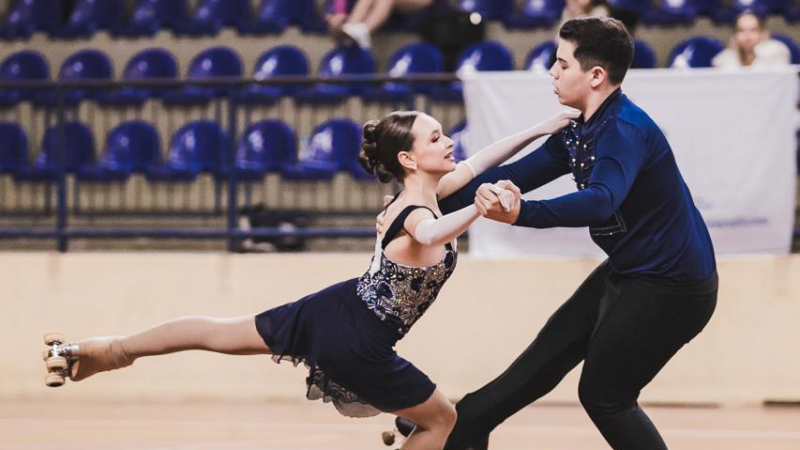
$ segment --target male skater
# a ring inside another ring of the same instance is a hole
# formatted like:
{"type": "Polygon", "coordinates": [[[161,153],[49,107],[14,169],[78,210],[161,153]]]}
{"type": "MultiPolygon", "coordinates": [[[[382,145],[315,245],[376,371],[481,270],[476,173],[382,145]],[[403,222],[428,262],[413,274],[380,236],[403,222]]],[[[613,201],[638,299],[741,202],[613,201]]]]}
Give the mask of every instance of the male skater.
{"type": "Polygon", "coordinates": [[[712,244],[706,227],[681,176],[667,140],[653,120],[622,93],[620,87],[634,54],[632,37],[617,19],[586,18],[567,21],[560,30],[556,62],[550,72],[559,102],[582,111],[582,116],[571,126],[548,139],[541,147],[515,163],[489,170],[456,193],[440,202],[443,212],[453,211],[474,202],[484,216],[497,221],[532,228],[587,227],[594,242],[608,254],[608,259],[598,267],[548,321],[532,343],[503,374],[457,403],[458,420],[445,448],[449,450],[487,449],[489,433],[507,418],[552,390],[573,367],[584,361],[578,393],[581,403],[610,446],[618,450],[654,450],[667,448],[657,430],[636,401],[642,388],[648,384],[677,351],[703,329],[715,309],[718,283],[712,244]],[[520,201],[518,196],[571,172],[578,192],[543,201],[520,201]],[[505,211],[487,184],[507,179],[506,188],[514,191],[517,201],[510,212],[505,211]]]}

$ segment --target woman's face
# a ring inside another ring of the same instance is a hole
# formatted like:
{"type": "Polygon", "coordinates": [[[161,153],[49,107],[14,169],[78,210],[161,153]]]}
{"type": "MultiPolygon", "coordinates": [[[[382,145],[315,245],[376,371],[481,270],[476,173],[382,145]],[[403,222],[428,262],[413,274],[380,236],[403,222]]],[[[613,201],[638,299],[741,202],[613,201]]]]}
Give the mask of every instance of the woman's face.
{"type": "Polygon", "coordinates": [[[444,134],[440,123],[436,119],[421,112],[412,125],[412,133],[414,137],[414,143],[410,155],[418,170],[428,173],[437,174],[445,174],[455,170],[456,163],[454,155],[454,141],[444,134]]]}
{"type": "Polygon", "coordinates": [[[763,29],[762,29],[758,19],[754,16],[749,14],[745,14],[738,19],[736,25],[736,29],[734,38],[737,46],[741,50],[748,53],[753,52],[755,47],[763,38],[763,29]]]}

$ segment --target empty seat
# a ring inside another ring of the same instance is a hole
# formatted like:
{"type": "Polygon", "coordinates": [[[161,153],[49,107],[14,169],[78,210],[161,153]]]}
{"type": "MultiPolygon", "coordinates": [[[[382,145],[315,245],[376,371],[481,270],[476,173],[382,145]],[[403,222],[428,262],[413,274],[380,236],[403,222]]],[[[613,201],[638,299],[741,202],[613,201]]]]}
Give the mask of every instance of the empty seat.
{"type": "MultiPolygon", "coordinates": [[[[463,50],[459,56],[455,72],[462,73],[473,71],[506,71],[513,70],[513,58],[510,51],[502,43],[491,41],[483,41],[474,44],[463,50]]],[[[461,82],[454,82],[449,86],[439,90],[433,97],[445,101],[463,101],[463,87],[461,82]]]]}
{"type": "MultiPolygon", "coordinates": [[[[132,57],[125,66],[122,78],[127,81],[136,81],[166,79],[176,79],[178,74],[178,64],[174,55],[165,49],[157,48],[144,49],[132,57]]],[[[132,87],[126,86],[102,96],[99,100],[102,104],[119,106],[134,105],[142,105],[147,99],[161,97],[168,89],[153,87],[132,87]]]]}
{"type": "MultiPolygon", "coordinates": [[[[324,55],[320,63],[319,72],[319,77],[329,77],[344,78],[355,75],[371,75],[375,73],[375,60],[369,51],[356,46],[335,48],[324,55]]],[[[350,95],[359,95],[367,92],[370,87],[369,83],[354,82],[345,84],[320,83],[310,88],[300,91],[296,96],[298,101],[305,103],[325,103],[338,102],[350,95]]]]}
{"type": "Polygon", "coordinates": [[[76,173],[79,180],[86,181],[124,181],[133,173],[143,173],[158,164],[161,154],[159,134],[151,124],[143,121],[127,121],[117,126],[108,133],[103,154],[95,165],[78,168],[76,173]]]}
{"type": "Polygon", "coordinates": [[[634,51],[631,64],[631,68],[638,69],[651,69],[656,67],[656,56],[654,51],[651,46],[644,41],[636,39],[634,43],[634,51]]]}
{"type": "Polygon", "coordinates": [[[146,169],[146,175],[149,180],[173,182],[194,180],[200,173],[205,172],[215,173],[222,167],[221,165],[228,143],[227,133],[225,133],[217,122],[206,120],[197,120],[189,123],[180,128],[174,135],[171,140],[166,160],[162,164],[146,169]]]}
{"type": "MultiPolygon", "coordinates": [[[[255,63],[253,77],[258,80],[262,80],[276,77],[297,76],[307,76],[309,72],[309,65],[307,56],[301,49],[290,45],[279,45],[267,51],[260,56],[255,63]]],[[[282,95],[292,95],[301,89],[301,85],[293,84],[252,85],[244,89],[240,97],[240,102],[247,104],[271,104],[278,100],[282,95]]]]}
{"type": "Polygon", "coordinates": [[[182,26],[186,24],[188,20],[188,16],[186,0],[140,0],[137,5],[130,19],[122,28],[115,31],[115,34],[131,37],[150,36],[154,36],[159,30],[166,29],[170,29],[174,32],[179,32],[182,26]]]}
{"type": "Polygon", "coordinates": [[[668,67],[685,68],[696,68],[711,67],[713,58],[724,49],[724,45],[716,39],[701,36],[690,38],[680,43],[674,47],[670,54],[668,67]]]}
{"type": "MultiPolygon", "coordinates": [[[[245,131],[235,153],[234,167],[237,178],[244,180],[260,180],[269,172],[280,172],[284,166],[295,161],[297,154],[297,138],[293,130],[285,122],[275,119],[267,119],[249,125],[245,131]]],[[[219,175],[228,176],[229,170],[221,170],[219,175]]]]}
{"type": "Polygon", "coordinates": [[[347,172],[358,178],[370,177],[357,162],[357,156],[360,150],[361,134],[361,126],[350,119],[339,118],[327,121],[315,128],[309,140],[309,148],[304,152],[304,156],[295,163],[286,165],[282,171],[283,177],[290,180],[331,180],[340,171],[347,172]]]}
{"type": "MultiPolygon", "coordinates": [[[[187,71],[187,78],[201,80],[230,77],[241,77],[243,73],[243,63],[238,53],[229,47],[213,47],[198,54],[192,60],[187,71]]],[[[180,91],[174,91],[166,92],[164,96],[165,103],[173,105],[190,105],[207,104],[212,98],[224,96],[229,93],[229,88],[225,86],[204,87],[196,86],[187,86],[180,91]]]]}
{"type": "Polygon", "coordinates": [[[10,122],[0,122],[0,174],[16,174],[25,169],[28,163],[28,153],[29,149],[27,135],[23,129],[18,124],[10,122]]]}
{"type": "Polygon", "coordinates": [[[75,4],[74,8],[66,24],[58,28],[54,35],[66,38],[88,38],[95,34],[95,32],[101,29],[113,32],[117,32],[122,29],[124,21],[125,6],[122,0],[78,0],[75,4]]]}
{"type": "Polygon", "coordinates": [[[59,0],[16,0],[8,9],[5,22],[0,30],[0,34],[3,38],[12,40],[17,39],[28,39],[36,32],[54,32],[59,24],[61,7],[59,0]]]}
{"type": "Polygon", "coordinates": [[[15,178],[21,181],[51,181],[57,179],[62,163],[65,171],[71,173],[76,173],[79,169],[92,166],[95,158],[95,146],[93,136],[88,126],[82,122],[72,121],[63,124],[63,126],[55,125],[48,128],[45,132],[40,149],[33,165],[17,172],[15,178]]]}
{"type": "MultiPolygon", "coordinates": [[[[432,74],[443,72],[443,56],[437,47],[427,43],[414,43],[397,50],[391,57],[388,72],[389,76],[397,78],[415,75],[432,74]]],[[[390,102],[411,101],[413,93],[423,93],[427,94],[433,92],[437,87],[437,83],[417,82],[413,84],[393,82],[388,82],[368,93],[367,100],[390,102]]]]}
{"type": "MultiPolygon", "coordinates": [[[[59,70],[58,79],[64,81],[76,81],[109,80],[113,77],[113,68],[111,60],[103,51],[91,49],[77,51],[67,58],[62,64],[59,70]]],[[[103,90],[99,89],[73,87],[63,91],[65,105],[74,106],[86,99],[94,99],[102,96],[103,90]]],[[[53,89],[36,94],[34,101],[38,106],[58,106],[58,95],[53,89]]]]}
{"type": "MultiPolygon", "coordinates": [[[[49,79],[49,67],[44,57],[41,53],[30,50],[21,50],[10,55],[0,63],[0,80],[5,82],[20,81],[44,81],[49,79]]],[[[20,101],[31,100],[36,97],[36,89],[27,88],[9,89],[0,89],[0,107],[9,107],[15,105],[20,101]]]]}
{"type": "Polygon", "coordinates": [[[564,0],[525,0],[519,12],[511,15],[505,22],[506,26],[510,28],[549,28],[556,24],[561,18],[564,7],[564,0]]]}
{"type": "Polygon", "coordinates": [[[527,54],[525,62],[525,70],[543,73],[548,73],[550,69],[556,61],[557,44],[555,42],[547,41],[536,46],[527,54]]]}
{"type": "Polygon", "coordinates": [[[250,0],[200,0],[191,19],[185,26],[180,28],[180,33],[188,34],[193,36],[216,35],[222,27],[229,26],[227,27],[241,28],[246,24],[250,15],[250,0]]]}
{"type": "Polygon", "coordinates": [[[695,0],[664,0],[660,7],[655,10],[651,16],[650,21],[652,23],[669,26],[680,25],[690,25],[694,22],[698,13],[698,9],[695,0]]]}

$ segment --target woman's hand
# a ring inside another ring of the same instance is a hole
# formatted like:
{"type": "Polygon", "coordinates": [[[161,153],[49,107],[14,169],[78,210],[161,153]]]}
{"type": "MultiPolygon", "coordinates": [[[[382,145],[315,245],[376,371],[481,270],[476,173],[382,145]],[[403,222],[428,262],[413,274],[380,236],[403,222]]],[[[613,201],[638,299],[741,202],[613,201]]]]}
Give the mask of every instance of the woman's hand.
{"type": "Polygon", "coordinates": [[[539,124],[537,127],[542,134],[553,134],[557,133],[570,124],[571,121],[581,116],[581,112],[577,110],[565,110],[539,124]]]}

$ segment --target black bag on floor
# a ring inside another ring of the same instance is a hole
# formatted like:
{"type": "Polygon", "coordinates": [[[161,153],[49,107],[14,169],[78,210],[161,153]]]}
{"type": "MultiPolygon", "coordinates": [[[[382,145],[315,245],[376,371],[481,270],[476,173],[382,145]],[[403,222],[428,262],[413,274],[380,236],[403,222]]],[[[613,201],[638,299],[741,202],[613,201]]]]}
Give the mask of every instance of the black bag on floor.
{"type": "MultiPolygon", "coordinates": [[[[258,204],[240,209],[239,228],[245,230],[264,228],[277,228],[287,231],[293,231],[307,227],[309,223],[308,218],[301,214],[291,211],[268,209],[264,204],[258,204]]],[[[258,237],[241,241],[240,251],[245,252],[297,251],[305,250],[306,238],[299,236],[290,236],[258,237]]]]}

